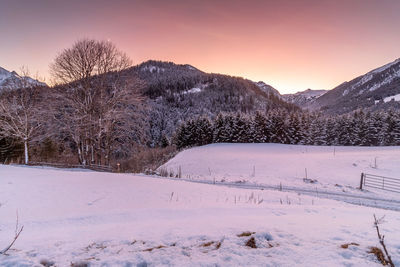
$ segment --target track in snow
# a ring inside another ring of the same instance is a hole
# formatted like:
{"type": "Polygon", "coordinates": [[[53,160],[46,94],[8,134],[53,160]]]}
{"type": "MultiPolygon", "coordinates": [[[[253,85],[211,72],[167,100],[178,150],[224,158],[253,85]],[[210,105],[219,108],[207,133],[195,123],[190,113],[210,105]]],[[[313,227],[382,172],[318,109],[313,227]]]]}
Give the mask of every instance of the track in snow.
{"type": "MultiPolygon", "coordinates": [[[[359,195],[322,190],[317,188],[314,190],[299,187],[266,185],[256,184],[243,183],[211,181],[205,180],[194,180],[183,178],[176,178],[156,176],[146,176],[151,178],[175,180],[188,182],[230,187],[245,189],[264,190],[273,190],[285,192],[293,192],[306,195],[320,198],[331,199],[357,205],[377,208],[391,210],[396,211],[400,211],[400,200],[384,198],[380,198],[371,196],[359,195]]],[[[362,190],[360,193],[364,193],[362,190]]]]}

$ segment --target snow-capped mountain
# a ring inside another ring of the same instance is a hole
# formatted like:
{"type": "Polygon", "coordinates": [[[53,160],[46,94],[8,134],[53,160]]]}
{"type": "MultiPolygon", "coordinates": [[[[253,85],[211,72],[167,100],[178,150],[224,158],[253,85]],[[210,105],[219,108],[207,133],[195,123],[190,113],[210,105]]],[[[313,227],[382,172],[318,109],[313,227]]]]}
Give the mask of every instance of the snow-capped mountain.
{"type": "Polygon", "coordinates": [[[292,103],[300,107],[305,108],[316,99],[326,93],[329,90],[316,90],[308,89],[304,91],[300,91],[294,94],[285,94],[282,96],[284,100],[290,103],[292,103]]]}
{"type": "Polygon", "coordinates": [[[371,71],[348,82],[345,82],[324,94],[316,99],[311,104],[312,109],[320,110],[331,114],[336,113],[340,114],[350,112],[361,108],[365,108],[373,110],[395,108],[400,108],[400,99],[398,96],[400,93],[400,59],[397,60],[371,71]]]}
{"type": "Polygon", "coordinates": [[[5,69],[0,67],[0,90],[5,89],[11,89],[24,87],[33,86],[45,86],[46,84],[26,76],[22,76],[18,75],[15,71],[10,72],[5,69]]]}

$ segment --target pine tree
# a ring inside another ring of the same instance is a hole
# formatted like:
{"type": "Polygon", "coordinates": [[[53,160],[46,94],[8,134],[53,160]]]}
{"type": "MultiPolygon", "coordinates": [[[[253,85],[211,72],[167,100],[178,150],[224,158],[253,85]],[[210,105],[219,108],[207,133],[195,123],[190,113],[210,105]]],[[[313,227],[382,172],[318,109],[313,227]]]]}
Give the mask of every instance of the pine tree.
{"type": "Polygon", "coordinates": [[[288,139],[289,144],[297,144],[299,143],[301,138],[300,121],[297,113],[292,113],[286,122],[287,133],[288,139]]]}
{"type": "Polygon", "coordinates": [[[253,128],[253,132],[252,137],[254,142],[259,143],[263,143],[268,142],[269,138],[269,133],[267,127],[267,121],[265,117],[259,112],[258,111],[255,115],[253,121],[252,119],[253,128]]]}

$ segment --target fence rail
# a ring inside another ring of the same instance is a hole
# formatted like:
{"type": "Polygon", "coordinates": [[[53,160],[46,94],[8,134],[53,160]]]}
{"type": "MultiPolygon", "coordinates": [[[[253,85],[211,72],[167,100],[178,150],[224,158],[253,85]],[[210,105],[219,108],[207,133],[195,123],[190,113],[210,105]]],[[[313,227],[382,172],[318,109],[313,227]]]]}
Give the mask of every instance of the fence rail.
{"type": "Polygon", "coordinates": [[[30,162],[29,165],[36,166],[48,166],[58,168],[79,168],[92,170],[96,171],[107,172],[113,172],[113,168],[111,166],[103,165],[84,165],[68,164],[58,163],[38,162],[30,162]]]}
{"type": "Polygon", "coordinates": [[[360,189],[364,189],[362,188],[367,187],[378,189],[389,191],[393,192],[400,193],[400,179],[370,174],[364,173],[362,173],[361,176],[360,185],[360,189]]]}

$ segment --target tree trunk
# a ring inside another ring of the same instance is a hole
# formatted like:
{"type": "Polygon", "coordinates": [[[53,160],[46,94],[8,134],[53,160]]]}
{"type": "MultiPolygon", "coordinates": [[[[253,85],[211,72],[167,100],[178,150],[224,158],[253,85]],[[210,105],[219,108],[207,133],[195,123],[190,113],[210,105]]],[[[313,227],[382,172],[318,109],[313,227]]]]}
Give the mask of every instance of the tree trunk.
{"type": "Polygon", "coordinates": [[[25,138],[24,143],[24,149],[25,161],[25,165],[28,165],[29,161],[28,145],[28,142],[25,138]]]}

